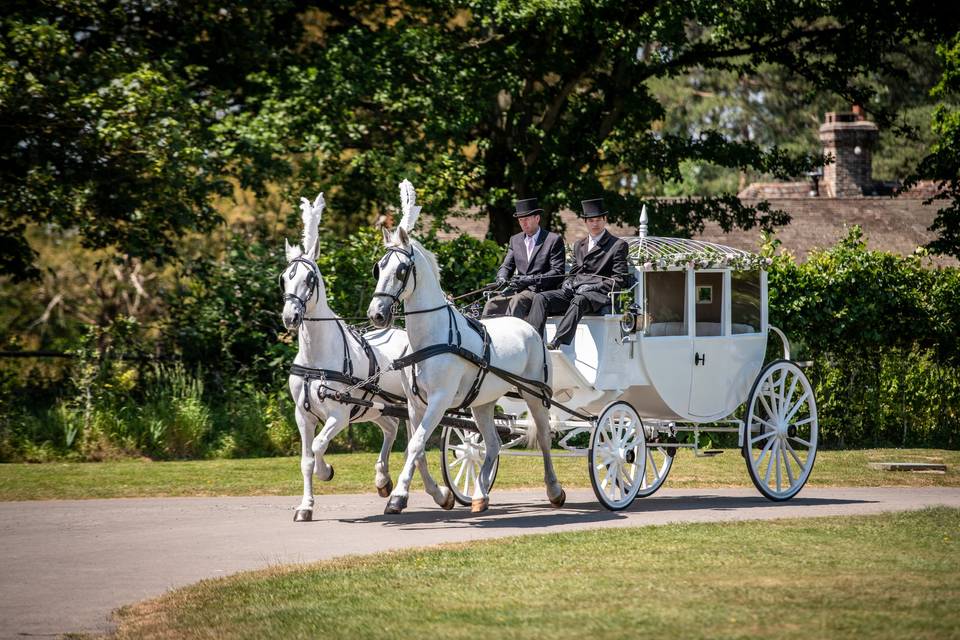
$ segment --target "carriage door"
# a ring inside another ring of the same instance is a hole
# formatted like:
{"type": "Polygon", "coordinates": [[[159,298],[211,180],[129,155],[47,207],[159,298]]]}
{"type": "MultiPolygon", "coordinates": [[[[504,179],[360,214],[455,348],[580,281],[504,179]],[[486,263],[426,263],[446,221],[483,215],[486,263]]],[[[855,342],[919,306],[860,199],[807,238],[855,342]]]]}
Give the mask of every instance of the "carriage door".
{"type": "Polygon", "coordinates": [[[729,392],[729,377],[728,372],[730,351],[729,324],[729,306],[727,302],[729,287],[729,272],[719,271],[697,271],[694,278],[693,313],[695,321],[694,330],[694,347],[692,357],[692,378],[690,392],[690,414],[695,416],[710,417],[725,411],[729,392]]]}

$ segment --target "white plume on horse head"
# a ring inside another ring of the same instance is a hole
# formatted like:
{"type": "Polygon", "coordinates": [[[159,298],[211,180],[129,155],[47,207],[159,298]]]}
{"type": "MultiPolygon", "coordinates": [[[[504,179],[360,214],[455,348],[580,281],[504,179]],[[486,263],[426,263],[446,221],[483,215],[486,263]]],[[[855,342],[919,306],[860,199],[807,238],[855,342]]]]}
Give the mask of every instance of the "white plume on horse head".
{"type": "Polygon", "coordinates": [[[312,203],[306,198],[301,198],[300,206],[301,210],[303,225],[303,231],[302,246],[304,255],[311,259],[315,258],[318,240],[318,230],[325,204],[323,193],[321,192],[312,203]]]}
{"type": "Polygon", "coordinates": [[[400,190],[402,217],[398,227],[405,230],[408,234],[412,233],[422,208],[421,206],[416,205],[416,194],[413,184],[405,179],[399,184],[400,190]]]}

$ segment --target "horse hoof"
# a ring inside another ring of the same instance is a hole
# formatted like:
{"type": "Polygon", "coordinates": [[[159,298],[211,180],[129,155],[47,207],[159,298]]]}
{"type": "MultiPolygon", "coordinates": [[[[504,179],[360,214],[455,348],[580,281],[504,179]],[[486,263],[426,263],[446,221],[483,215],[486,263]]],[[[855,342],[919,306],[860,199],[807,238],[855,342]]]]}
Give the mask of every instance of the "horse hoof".
{"type": "Polygon", "coordinates": [[[377,488],[378,495],[383,498],[389,497],[392,492],[393,488],[393,484],[392,480],[388,479],[388,482],[383,486],[377,488]]]}
{"type": "Polygon", "coordinates": [[[560,508],[564,506],[566,498],[565,491],[561,489],[560,495],[556,498],[550,498],[550,504],[555,508],[560,508]]]}
{"type": "Polygon", "coordinates": [[[295,511],[294,522],[308,522],[312,521],[312,510],[306,509],[299,509],[295,511]]]}
{"type": "Polygon", "coordinates": [[[489,498],[483,498],[481,499],[473,499],[471,505],[471,512],[476,513],[481,513],[487,510],[489,505],[489,498]]]}
{"type": "Polygon", "coordinates": [[[441,505],[443,509],[448,511],[453,509],[455,505],[455,498],[452,491],[447,493],[446,497],[442,505],[441,505]]]}
{"type": "Polygon", "coordinates": [[[389,499],[384,512],[386,514],[400,514],[407,506],[407,496],[393,496],[389,499]]]}
{"type": "Polygon", "coordinates": [[[328,482],[334,480],[335,471],[331,464],[329,467],[330,471],[329,477],[324,481],[328,482]]]}

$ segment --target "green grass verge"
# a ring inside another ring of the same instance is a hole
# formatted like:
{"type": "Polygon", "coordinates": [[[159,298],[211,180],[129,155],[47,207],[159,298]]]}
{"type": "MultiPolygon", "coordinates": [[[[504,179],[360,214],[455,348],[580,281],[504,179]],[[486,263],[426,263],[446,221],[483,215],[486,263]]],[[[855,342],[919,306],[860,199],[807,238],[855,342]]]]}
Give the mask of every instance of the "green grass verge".
{"type": "Polygon", "coordinates": [[[957,638],[960,632],[960,510],[941,508],[916,512],[859,517],[738,523],[673,525],[532,536],[343,559],[308,566],[282,567],[208,581],[118,611],[118,638],[533,638],[800,638],[957,638]]]}
{"type": "MultiPolygon", "coordinates": [[[[135,461],[86,463],[0,464],[0,500],[81,499],[92,498],[186,496],[298,495],[303,491],[298,458],[264,458],[253,459],[170,462],[135,461]]],[[[808,486],[960,486],[960,451],[878,449],[880,450],[820,451],[808,486]],[[890,472],[869,469],[867,462],[888,460],[940,462],[948,464],[946,474],[890,472]]],[[[715,458],[696,458],[688,451],[680,451],[665,486],[677,488],[752,487],[742,458],[737,450],[729,450],[715,458]]],[[[314,481],[315,495],[374,492],[374,453],[328,455],[336,471],[335,479],[330,483],[314,481]]],[[[542,487],[542,464],[538,458],[503,456],[496,488],[542,487]]],[[[554,458],[558,475],[566,487],[590,487],[585,458],[554,458]]],[[[402,467],[403,455],[395,452],[391,458],[391,471],[394,479],[402,467]]],[[[440,480],[438,451],[431,451],[428,456],[435,477],[440,480]]],[[[422,486],[415,474],[414,487],[422,486]]]]}

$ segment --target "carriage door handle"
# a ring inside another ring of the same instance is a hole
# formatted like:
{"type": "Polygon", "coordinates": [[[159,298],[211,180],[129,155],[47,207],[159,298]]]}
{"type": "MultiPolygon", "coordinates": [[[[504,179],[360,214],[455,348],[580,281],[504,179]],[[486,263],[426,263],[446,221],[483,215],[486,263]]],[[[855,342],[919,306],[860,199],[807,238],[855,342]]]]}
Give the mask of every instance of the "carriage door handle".
{"type": "Polygon", "coordinates": [[[695,352],[695,366],[697,365],[701,365],[701,364],[705,365],[705,354],[700,354],[695,352]]]}

